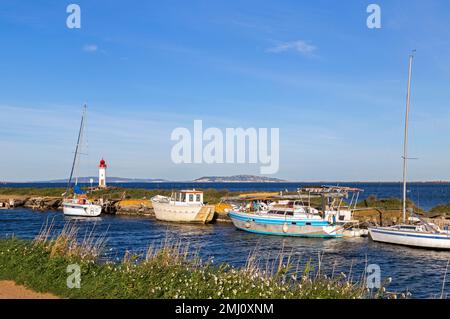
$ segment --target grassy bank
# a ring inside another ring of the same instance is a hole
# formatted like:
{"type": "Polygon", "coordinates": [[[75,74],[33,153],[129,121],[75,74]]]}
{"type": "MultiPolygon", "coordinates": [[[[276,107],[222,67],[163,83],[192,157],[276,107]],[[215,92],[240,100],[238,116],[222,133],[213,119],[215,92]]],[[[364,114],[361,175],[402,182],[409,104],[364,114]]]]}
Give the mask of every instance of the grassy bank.
{"type": "MultiPolygon", "coordinates": [[[[203,262],[198,258],[198,254],[191,254],[185,245],[165,243],[160,249],[150,248],[147,253],[138,260],[137,256],[126,255],[121,263],[103,262],[98,261],[104,242],[85,239],[83,243],[76,242],[76,230],[69,226],[56,239],[48,240],[48,232],[34,241],[24,241],[17,239],[0,239],[0,280],[13,280],[34,290],[41,292],[49,292],[61,297],[72,298],[195,298],[300,298],[365,298],[369,296],[362,284],[349,282],[343,275],[330,278],[320,274],[320,270],[314,271],[310,263],[301,271],[295,271],[289,257],[283,256],[278,260],[276,270],[261,270],[254,255],[249,257],[245,268],[233,268],[225,264],[216,265],[211,262],[203,262]],[[67,289],[67,267],[71,264],[79,264],[81,271],[81,288],[67,289]]],[[[370,295],[377,298],[382,295],[370,295]]]]}
{"type": "MultiPolygon", "coordinates": [[[[163,195],[167,196],[171,195],[172,191],[165,189],[152,190],[128,188],[112,187],[105,189],[99,189],[95,190],[90,194],[93,199],[100,198],[113,200],[132,199],[149,199],[156,195],[163,195]]],[[[65,188],[0,188],[0,196],[41,197],[61,197],[66,190],[65,188]]],[[[221,198],[225,196],[234,196],[240,194],[227,191],[228,190],[204,189],[204,200],[208,203],[219,203],[221,198]]]]}
{"type": "MultiPolygon", "coordinates": [[[[359,208],[376,208],[384,210],[401,210],[403,206],[402,200],[398,198],[383,198],[379,199],[375,196],[370,196],[364,200],[360,201],[357,206],[359,208]]],[[[406,203],[407,209],[411,209],[417,213],[424,213],[424,211],[418,207],[415,203],[408,199],[406,203]]]]}

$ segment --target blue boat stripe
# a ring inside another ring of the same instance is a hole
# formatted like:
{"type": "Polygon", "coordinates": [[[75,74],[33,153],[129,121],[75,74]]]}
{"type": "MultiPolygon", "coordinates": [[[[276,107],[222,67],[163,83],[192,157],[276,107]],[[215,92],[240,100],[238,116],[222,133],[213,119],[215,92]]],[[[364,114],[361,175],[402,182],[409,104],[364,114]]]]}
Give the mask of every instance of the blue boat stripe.
{"type": "Polygon", "coordinates": [[[371,231],[380,233],[385,234],[396,236],[411,237],[419,238],[436,239],[441,239],[450,240],[450,236],[444,236],[446,235],[440,236],[421,235],[408,234],[404,233],[393,232],[381,230],[373,229],[371,229],[371,231]]]}

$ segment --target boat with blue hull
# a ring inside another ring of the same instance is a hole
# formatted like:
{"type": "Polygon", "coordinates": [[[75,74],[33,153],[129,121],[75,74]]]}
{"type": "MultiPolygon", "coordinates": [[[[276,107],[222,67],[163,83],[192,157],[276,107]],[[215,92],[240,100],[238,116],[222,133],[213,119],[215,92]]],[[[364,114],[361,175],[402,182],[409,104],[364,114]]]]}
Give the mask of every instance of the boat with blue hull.
{"type": "Polygon", "coordinates": [[[332,238],[343,237],[343,228],[332,224],[324,220],[319,216],[315,215],[306,216],[302,214],[294,214],[290,216],[278,214],[272,211],[257,213],[247,213],[235,211],[232,211],[228,214],[236,228],[249,232],[254,233],[269,235],[303,237],[332,238]]]}
{"type": "Polygon", "coordinates": [[[228,213],[229,218],[238,229],[253,233],[270,235],[325,238],[356,237],[364,236],[366,232],[359,227],[359,222],[353,219],[353,213],[356,209],[356,202],[361,189],[335,186],[321,186],[298,189],[296,194],[267,193],[242,194],[237,197],[224,198],[224,200],[231,203],[232,208],[228,213]],[[344,199],[349,199],[349,194],[353,194],[350,199],[349,203],[344,203],[344,199]],[[313,200],[316,205],[311,205],[313,200]],[[318,208],[318,202],[322,204],[318,208]]]}

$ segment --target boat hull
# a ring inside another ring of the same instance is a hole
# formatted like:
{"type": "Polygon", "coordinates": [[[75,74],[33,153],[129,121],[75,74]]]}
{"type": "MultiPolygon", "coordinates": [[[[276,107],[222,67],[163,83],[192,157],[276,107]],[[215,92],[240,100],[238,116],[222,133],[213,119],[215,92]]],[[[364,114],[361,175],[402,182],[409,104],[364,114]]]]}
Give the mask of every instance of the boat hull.
{"type": "Polygon", "coordinates": [[[273,218],[265,216],[235,212],[230,212],[229,216],[236,228],[252,233],[282,236],[303,237],[332,238],[343,237],[343,233],[338,227],[331,225],[327,222],[322,220],[296,219],[282,218],[273,218]]]}
{"type": "Polygon", "coordinates": [[[406,231],[391,230],[388,228],[369,228],[369,234],[373,241],[405,246],[414,247],[433,249],[450,250],[450,235],[444,234],[422,233],[418,232],[406,231]]]}
{"type": "Polygon", "coordinates": [[[163,221],[173,222],[188,223],[200,223],[204,224],[208,223],[212,221],[214,216],[214,206],[210,205],[176,205],[169,203],[163,203],[152,201],[152,204],[154,211],[156,219],[163,221]]]}
{"type": "Polygon", "coordinates": [[[64,215],[71,216],[92,217],[97,217],[101,214],[102,208],[100,205],[86,204],[67,203],[63,203],[63,209],[64,215]]]}

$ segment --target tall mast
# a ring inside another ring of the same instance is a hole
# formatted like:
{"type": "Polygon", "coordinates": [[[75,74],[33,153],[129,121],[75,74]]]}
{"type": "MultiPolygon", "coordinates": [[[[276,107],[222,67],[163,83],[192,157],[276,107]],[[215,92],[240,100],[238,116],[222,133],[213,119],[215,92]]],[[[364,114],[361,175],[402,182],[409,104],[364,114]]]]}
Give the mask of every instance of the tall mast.
{"type": "Polygon", "coordinates": [[[73,162],[71,170],[70,175],[67,186],[66,193],[68,192],[70,188],[71,182],[73,176],[74,168],[76,163],[78,152],[79,147],[83,129],[87,106],[86,107],[86,103],[83,107],[82,117],[81,120],[80,127],[77,140],[73,162]]]}
{"type": "Polygon", "coordinates": [[[408,150],[408,127],[410,106],[411,88],[412,69],[414,54],[414,50],[409,57],[409,62],[408,83],[406,103],[405,129],[404,139],[403,162],[403,223],[407,222],[406,221],[406,212],[407,190],[407,184],[408,150]]]}

